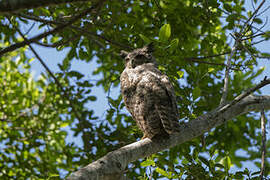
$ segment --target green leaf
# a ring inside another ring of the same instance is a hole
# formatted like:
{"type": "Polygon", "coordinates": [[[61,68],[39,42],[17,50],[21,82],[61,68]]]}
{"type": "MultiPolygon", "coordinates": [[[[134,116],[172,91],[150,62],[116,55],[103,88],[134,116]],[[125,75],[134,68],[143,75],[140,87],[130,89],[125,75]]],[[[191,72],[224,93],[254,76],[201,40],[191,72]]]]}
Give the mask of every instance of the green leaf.
{"type": "Polygon", "coordinates": [[[159,39],[161,42],[165,42],[170,38],[171,34],[171,29],[170,24],[166,24],[164,25],[160,28],[159,35],[159,39]]]}
{"type": "Polygon", "coordinates": [[[96,101],[97,99],[97,97],[95,96],[90,96],[86,99],[89,99],[91,101],[96,101]]]}
{"type": "Polygon", "coordinates": [[[62,63],[62,65],[59,65],[60,69],[63,70],[68,70],[70,68],[71,64],[70,63],[70,59],[69,58],[65,58],[62,63]]]}
{"type": "Polygon", "coordinates": [[[257,171],[252,173],[251,172],[251,176],[253,176],[257,175],[261,173],[261,171],[257,171]]]}
{"type": "Polygon", "coordinates": [[[57,36],[53,36],[51,39],[51,43],[56,43],[58,41],[59,37],[57,36]]]}
{"type": "Polygon", "coordinates": [[[261,53],[261,57],[262,56],[270,58],[270,53],[261,53]]]}
{"type": "Polygon", "coordinates": [[[255,18],[252,20],[258,24],[262,24],[264,22],[259,18],[255,18]]]}
{"type": "Polygon", "coordinates": [[[198,156],[198,157],[202,163],[203,162],[206,166],[210,167],[209,164],[208,160],[204,157],[202,156],[198,156]]]}
{"type": "Polygon", "coordinates": [[[84,78],[84,75],[77,71],[71,71],[67,73],[68,75],[68,76],[72,77],[76,77],[78,80],[82,78],[83,76],[84,78]]]}
{"type": "Polygon", "coordinates": [[[155,166],[155,162],[151,159],[147,159],[141,163],[141,166],[145,167],[148,166],[155,166]]]}
{"type": "Polygon", "coordinates": [[[51,180],[56,178],[59,179],[59,175],[57,174],[51,174],[47,179],[47,180],[51,180]]]}
{"type": "Polygon", "coordinates": [[[179,40],[180,39],[176,38],[172,40],[170,44],[170,48],[173,50],[177,49],[178,48],[179,40]]]}
{"type": "Polygon", "coordinates": [[[234,178],[239,179],[243,178],[244,176],[243,177],[244,173],[239,171],[238,173],[237,171],[234,175],[234,178]]]}
{"type": "Polygon", "coordinates": [[[68,126],[70,124],[66,122],[62,123],[61,123],[60,127],[62,128],[68,126]]]}
{"type": "Polygon", "coordinates": [[[170,174],[164,170],[158,167],[155,169],[155,171],[164,176],[168,178],[171,178],[170,174]]]}
{"type": "Polygon", "coordinates": [[[80,49],[79,52],[79,58],[82,59],[88,59],[89,56],[87,52],[86,52],[82,49],[80,49]]]}
{"type": "Polygon", "coordinates": [[[177,71],[177,73],[179,77],[180,80],[183,76],[184,74],[184,72],[182,71],[177,71]]]}
{"type": "Polygon", "coordinates": [[[208,68],[208,73],[213,72],[215,69],[216,68],[208,68]]]}
{"type": "Polygon", "coordinates": [[[263,37],[267,40],[269,40],[270,38],[270,31],[266,31],[265,34],[262,35],[262,37],[263,37]]]}
{"type": "Polygon", "coordinates": [[[198,86],[194,88],[192,92],[193,96],[194,101],[195,100],[200,97],[201,93],[201,90],[198,86]]]}
{"type": "Polygon", "coordinates": [[[214,166],[222,169],[225,168],[222,164],[218,163],[217,162],[214,166]]]}
{"type": "Polygon", "coordinates": [[[232,10],[231,5],[230,5],[226,3],[225,2],[223,6],[226,11],[231,12],[232,12],[232,10]]]}
{"type": "Polygon", "coordinates": [[[232,166],[230,157],[229,156],[225,156],[225,157],[221,159],[220,163],[223,165],[224,165],[226,171],[229,171],[231,166],[232,166]]]}
{"type": "Polygon", "coordinates": [[[147,44],[152,42],[150,39],[142,34],[139,34],[139,35],[144,42],[147,43],[147,44]]]}

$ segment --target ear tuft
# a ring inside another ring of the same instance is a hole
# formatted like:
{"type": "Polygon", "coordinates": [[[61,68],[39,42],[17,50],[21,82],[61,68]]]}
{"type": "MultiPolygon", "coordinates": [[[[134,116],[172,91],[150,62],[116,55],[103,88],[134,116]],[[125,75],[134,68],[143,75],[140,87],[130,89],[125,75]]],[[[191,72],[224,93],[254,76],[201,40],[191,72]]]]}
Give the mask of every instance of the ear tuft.
{"type": "Polygon", "coordinates": [[[120,55],[122,58],[125,58],[128,54],[129,53],[123,50],[121,50],[120,55]]]}
{"type": "Polygon", "coordinates": [[[147,51],[147,52],[151,53],[154,52],[154,43],[152,42],[147,45],[145,47],[147,51]]]}

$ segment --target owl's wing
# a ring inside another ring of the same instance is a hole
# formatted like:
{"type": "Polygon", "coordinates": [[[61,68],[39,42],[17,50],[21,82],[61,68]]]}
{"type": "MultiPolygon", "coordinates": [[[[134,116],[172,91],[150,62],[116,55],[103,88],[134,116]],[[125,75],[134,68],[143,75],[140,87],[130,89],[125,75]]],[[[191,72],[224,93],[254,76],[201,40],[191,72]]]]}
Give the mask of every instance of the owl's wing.
{"type": "Polygon", "coordinates": [[[171,134],[178,131],[179,124],[178,120],[179,118],[179,114],[177,106],[176,99],[173,87],[168,78],[166,75],[162,75],[161,78],[156,81],[156,86],[153,87],[153,90],[157,96],[155,104],[155,109],[159,115],[160,119],[165,130],[168,134],[171,134]]]}
{"type": "Polygon", "coordinates": [[[125,104],[127,109],[131,114],[134,120],[134,110],[133,106],[134,102],[132,101],[134,101],[132,97],[133,97],[136,90],[136,86],[130,82],[128,74],[126,71],[123,71],[120,77],[121,87],[121,93],[125,104]]]}

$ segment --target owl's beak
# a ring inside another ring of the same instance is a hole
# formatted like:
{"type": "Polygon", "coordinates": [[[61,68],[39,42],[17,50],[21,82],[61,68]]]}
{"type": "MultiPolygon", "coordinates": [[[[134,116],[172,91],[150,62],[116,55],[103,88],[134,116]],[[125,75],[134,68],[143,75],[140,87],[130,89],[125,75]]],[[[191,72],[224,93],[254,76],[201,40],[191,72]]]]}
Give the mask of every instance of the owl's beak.
{"type": "Polygon", "coordinates": [[[128,54],[129,53],[123,50],[121,50],[120,55],[124,60],[125,58],[128,54]]]}

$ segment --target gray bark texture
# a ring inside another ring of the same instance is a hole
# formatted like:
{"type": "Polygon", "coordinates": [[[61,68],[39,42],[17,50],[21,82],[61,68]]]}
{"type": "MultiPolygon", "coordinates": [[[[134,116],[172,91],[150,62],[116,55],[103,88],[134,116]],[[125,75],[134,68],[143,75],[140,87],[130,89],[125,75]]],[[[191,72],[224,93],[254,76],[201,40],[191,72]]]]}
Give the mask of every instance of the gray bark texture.
{"type": "MultiPolygon", "coordinates": [[[[270,110],[270,96],[259,96],[249,95],[251,92],[239,95],[235,100],[228,104],[220,108],[218,108],[206,114],[201,116],[194,120],[181,124],[180,129],[180,133],[174,135],[169,138],[165,139],[153,139],[151,140],[147,138],[131,144],[125,146],[119,149],[109,153],[103,157],[71,174],[67,179],[70,180],[93,180],[114,179],[117,177],[118,180],[125,179],[123,173],[128,164],[138,159],[146,157],[158,152],[172,147],[183,143],[203,134],[204,133],[211,130],[212,128],[216,127],[237,116],[251,111],[260,111],[262,108],[266,110],[270,110]]],[[[267,84],[269,84],[269,80],[267,80],[267,84]]],[[[263,87],[261,86],[255,86],[258,87],[263,87]]]]}

